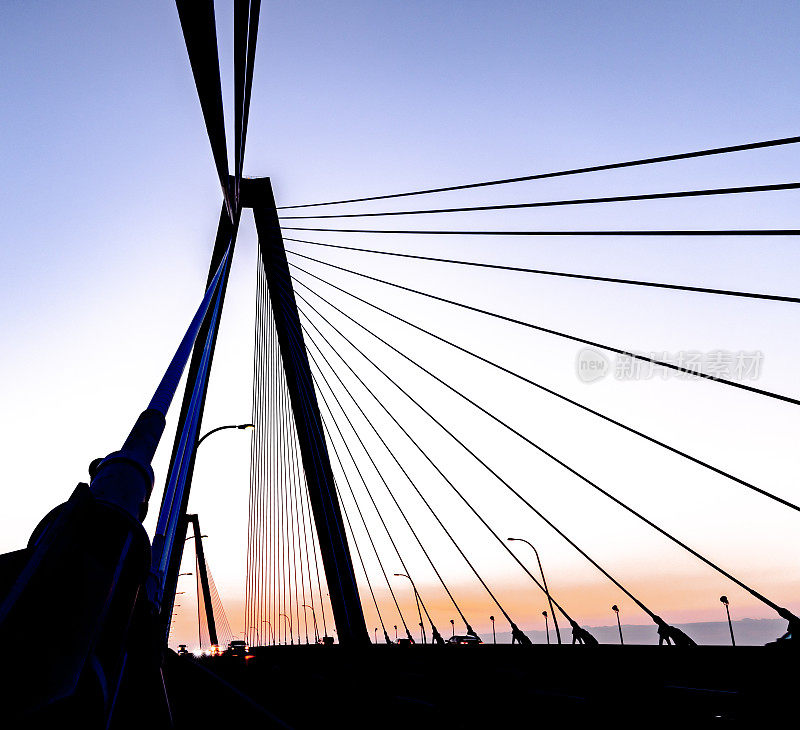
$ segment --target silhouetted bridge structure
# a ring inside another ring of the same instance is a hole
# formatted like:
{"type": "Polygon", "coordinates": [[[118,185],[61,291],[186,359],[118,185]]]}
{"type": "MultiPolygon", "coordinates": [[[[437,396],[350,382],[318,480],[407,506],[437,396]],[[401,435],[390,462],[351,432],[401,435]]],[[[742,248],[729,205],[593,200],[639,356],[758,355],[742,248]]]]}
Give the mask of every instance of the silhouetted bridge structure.
{"type": "MultiPolygon", "coordinates": [[[[605,722],[628,726],[663,726],[668,723],[757,725],[787,717],[794,675],[783,670],[782,651],[766,647],[702,646],[689,655],[683,649],[666,652],[657,646],[624,646],[604,645],[590,650],[575,646],[537,645],[525,650],[508,644],[483,646],[468,650],[418,646],[411,649],[389,646],[349,649],[340,646],[260,647],[248,663],[207,657],[200,662],[269,711],[271,719],[251,708],[252,715],[268,726],[319,727],[327,722],[350,727],[438,727],[471,728],[529,726],[541,722],[594,723],[605,722]]],[[[190,701],[181,704],[186,724],[201,720],[209,707],[195,708],[190,701]]]]}
{"type": "Polygon", "coordinates": [[[431,321],[380,306],[359,281],[482,319],[489,328],[510,326],[616,355],[633,364],[660,368],[795,407],[799,399],[683,362],[675,362],[512,315],[342,264],[329,253],[340,250],[373,257],[669,291],[763,301],[765,306],[797,305],[797,297],[460,260],[287,236],[327,233],[377,236],[660,237],[789,237],[796,229],[465,230],[364,227],[363,220],[561,207],[775,193],[799,189],[797,182],[494,204],[391,208],[390,201],[774,148],[800,143],[795,137],[424,190],[277,207],[269,178],[244,178],[243,171],[260,1],[235,0],[233,175],[228,162],[213,3],[177,0],[178,9],[223,196],[205,295],[155,394],[120,450],[91,464],[90,479],[41,521],[26,548],[2,557],[1,566],[0,643],[14,668],[2,685],[8,721],[24,727],[70,722],[82,727],[184,727],[246,721],[266,726],[488,727],[543,721],[611,719],[642,724],[721,719],[747,724],[779,718],[791,696],[798,619],[776,599],[768,597],[571,463],[570,454],[552,452],[494,411],[491,397],[478,401],[461,389],[450,368],[436,369],[403,345],[408,335],[526,388],[533,389],[587,419],[599,419],[721,480],[796,512],[798,505],[715,464],[549,387],[517,369],[445,335],[431,321]],[[209,644],[222,649],[236,639],[206,566],[198,518],[188,512],[195,457],[241,215],[253,211],[258,240],[250,489],[244,651],[197,659],[176,655],[167,648],[184,545],[195,536],[199,596],[209,644]],[[503,473],[498,455],[469,442],[402,378],[410,370],[524,446],[768,607],[789,624],[787,637],[768,647],[701,647],[642,598],[536,502],[530,490],[503,473]],[[653,641],[677,647],[601,646],[528,561],[520,558],[451,468],[455,458],[466,461],[519,509],[543,523],[653,620],[653,641]],[[554,644],[534,646],[474,554],[475,543],[493,545],[546,600],[554,644]],[[480,639],[444,565],[456,560],[474,579],[517,645],[464,645],[480,639]],[[151,465],[177,386],[187,365],[187,381],[153,542],[141,527],[155,480],[151,465]],[[460,625],[443,626],[415,570],[420,560],[460,625]],[[433,479],[453,500],[472,533],[467,541],[437,505],[429,485],[433,479]],[[375,390],[376,377],[427,423],[421,434],[375,390]],[[59,640],[44,658],[29,650],[33,627],[46,623],[59,640]],[[402,611],[390,575],[410,582],[416,614],[402,611]],[[405,329],[401,338],[373,326],[375,316],[405,329]],[[381,626],[368,630],[361,596],[381,626]],[[331,227],[350,217],[363,221],[346,228],[331,227]],[[364,350],[365,340],[379,348],[379,357],[364,350]],[[389,354],[400,364],[396,371],[384,365],[389,354]]]}

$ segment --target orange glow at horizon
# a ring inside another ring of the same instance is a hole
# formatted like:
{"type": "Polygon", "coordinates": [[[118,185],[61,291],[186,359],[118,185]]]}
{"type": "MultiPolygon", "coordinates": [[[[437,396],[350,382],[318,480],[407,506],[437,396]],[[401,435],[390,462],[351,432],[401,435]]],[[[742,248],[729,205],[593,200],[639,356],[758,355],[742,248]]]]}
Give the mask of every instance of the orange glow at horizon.
{"type": "MultiPolygon", "coordinates": [[[[643,578],[636,581],[637,593],[650,609],[672,624],[725,620],[725,614],[719,602],[721,592],[711,589],[708,580],[695,576],[674,576],[666,578],[643,578]]],[[[553,596],[580,625],[607,627],[615,623],[611,605],[618,604],[623,625],[647,625],[652,623],[649,617],[630,599],[609,583],[599,581],[550,587],[553,596]]],[[[525,631],[544,629],[543,609],[549,611],[546,597],[535,585],[513,584],[509,582],[493,586],[504,608],[515,622],[525,631]]],[[[466,583],[450,586],[465,616],[480,635],[491,635],[490,615],[495,615],[497,633],[509,630],[497,607],[481,587],[466,583]]],[[[450,634],[450,618],[455,620],[456,633],[462,630],[461,622],[453,606],[441,592],[421,584],[417,587],[434,622],[444,637],[450,634]]],[[[193,648],[198,642],[197,615],[189,600],[183,602],[188,608],[176,616],[169,646],[175,647],[182,642],[193,648]]],[[[737,597],[735,601],[731,598],[733,620],[778,618],[773,611],[745,593],[728,588],[727,595],[737,597]]],[[[223,594],[224,607],[233,631],[243,636],[244,601],[223,594]]],[[[399,622],[390,596],[376,591],[387,631],[394,639],[394,624],[399,622]]],[[[398,594],[401,609],[412,633],[416,635],[418,621],[414,602],[398,594]]],[[[368,591],[362,590],[362,600],[370,636],[378,623],[373,604],[367,604],[368,591]]],[[[800,604],[789,604],[789,610],[800,611],[800,604]]],[[[309,617],[309,633],[313,640],[313,629],[309,617]]],[[[304,628],[301,623],[300,637],[305,640],[304,628]]],[[[791,582],[788,577],[785,581],[787,587],[791,582]]],[[[401,625],[399,635],[404,635],[401,625]]]]}

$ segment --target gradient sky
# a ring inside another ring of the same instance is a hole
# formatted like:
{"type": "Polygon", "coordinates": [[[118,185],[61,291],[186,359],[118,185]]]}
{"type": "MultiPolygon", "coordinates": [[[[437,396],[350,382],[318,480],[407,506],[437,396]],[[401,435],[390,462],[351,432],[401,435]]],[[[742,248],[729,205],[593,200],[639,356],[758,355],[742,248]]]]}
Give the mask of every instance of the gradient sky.
{"type": "MultiPolygon", "coordinates": [[[[245,174],[272,177],[279,204],[301,203],[519,175],[797,134],[800,75],[795,61],[799,9],[795,2],[466,2],[266,2],[262,11],[245,174]]],[[[201,295],[221,200],[175,9],[170,2],[76,2],[5,2],[0,13],[0,159],[3,163],[0,394],[5,485],[0,500],[0,550],[20,548],[40,518],[84,478],[89,460],[115,450],[147,402],[201,295]]],[[[797,515],[425,341],[340,296],[331,299],[533,438],[781,604],[800,610],[797,588],[797,515]]],[[[582,384],[574,375],[578,346],[393,292],[311,264],[307,268],[552,387],[797,502],[796,408],[711,383],[678,380],[582,384]]],[[[758,350],[765,354],[759,387],[797,396],[797,305],[745,301],[451,268],[288,244],[297,251],[617,346],[646,351],[758,350]]],[[[677,622],[723,618],[717,596],[727,593],[735,616],[772,617],[773,613],[433,386],[353,326],[341,326],[450,424],[659,614],[677,622]]],[[[562,270],[796,295],[799,257],[795,240],[500,239],[317,234],[298,238],[562,270]]],[[[535,540],[546,563],[552,589],[584,624],[608,624],[610,604],[619,603],[631,623],[644,623],[643,614],[532,515],[520,511],[485,474],[438,434],[341,342],[340,351],[442,460],[501,531],[535,540]]],[[[796,227],[797,192],[753,196],[368,221],[389,227],[520,228],[796,227]]],[[[360,206],[361,211],[476,204],[795,181],[800,154],[792,147],[703,160],[360,206]]],[[[237,624],[243,596],[250,436],[231,430],[208,441],[198,459],[191,509],[199,513],[219,591],[237,624]]],[[[249,420],[256,246],[252,221],[243,221],[203,426],[249,420]]],[[[533,626],[543,601],[514,565],[490,546],[375,410],[374,417],[417,471],[522,626],[533,626]]],[[[442,566],[485,632],[493,608],[441,538],[433,538],[442,566]]],[[[231,2],[217,6],[226,103],[231,100],[231,2]]],[[[409,556],[442,625],[450,611],[422,560],[409,556]]],[[[157,454],[152,526],[169,455],[171,434],[157,454]]],[[[190,614],[180,629],[191,639],[190,614]]]]}

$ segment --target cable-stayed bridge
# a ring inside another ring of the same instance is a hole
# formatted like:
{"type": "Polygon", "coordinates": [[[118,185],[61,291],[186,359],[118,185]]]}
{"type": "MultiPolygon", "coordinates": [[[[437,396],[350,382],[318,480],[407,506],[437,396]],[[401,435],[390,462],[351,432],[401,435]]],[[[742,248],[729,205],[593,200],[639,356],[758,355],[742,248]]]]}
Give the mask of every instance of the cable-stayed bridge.
{"type": "Polygon", "coordinates": [[[536,337],[537,344],[578,348],[577,376],[586,382],[607,376],[612,361],[625,372],[673,374],[681,385],[726,390],[793,409],[800,398],[758,385],[759,352],[715,352],[713,359],[650,353],[587,331],[580,322],[563,328],[507,305],[496,275],[512,275],[528,282],[574,282],[750,303],[761,308],[795,306],[800,298],[777,293],[591,274],[578,265],[568,270],[522,266],[498,260],[434,256],[406,243],[420,237],[544,240],[601,239],[790,239],[800,232],[786,227],[586,229],[580,214],[591,207],[689,199],[745,199],[756,214],[762,196],[793,194],[800,181],[488,203],[461,204],[452,196],[540,181],[776,150],[800,143],[792,137],[441,187],[277,206],[269,177],[244,177],[244,159],[260,11],[259,0],[235,1],[233,165],[229,161],[213,2],[176,2],[223,198],[203,299],[157,389],[120,450],[90,464],[90,479],[41,521],[26,548],[3,556],[0,635],[15,671],[2,686],[11,721],[25,727],[72,721],[87,727],[206,724],[233,718],[266,726],[403,725],[470,727],[509,723],[520,717],[634,720],[648,714],[673,720],[741,722],[781,716],[800,619],[785,606],[793,597],[771,595],[738,569],[594,475],[576,453],[554,449],[504,406],[494,385],[538,397],[578,419],[601,423],[692,469],[699,491],[709,479],[772,509],[800,512],[796,498],[742,476],[695,448],[596,407],[506,360],[498,348],[476,346],[442,324],[484,328],[502,339],[536,337]],[[189,505],[197,449],[203,440],[203,416],[242,215],[252,210],[258,239],[252,413],[252,439],[243,633],[231,627],[210,571],[199,522],[189,505]],[[565,473],[582,495],[576,514],[601,503],[783,619],[787,634],[768,647],[703,647],[590,545],[574,526],[549,512],[537,469],[565,473]],[[619,623],[619,646],[604,646],[546,575],[536,547],[507,527],[519,520],[549,533],[652,623],[652,647],[627,646],[619,623]],[[185,546],[194,539],[199,642],[214,654],[199,662],[168,650],[185,546]],[[558,208],[574,211],[570,229],[502,229],[504,216],[488,228],[449,228],[448,216],[558,208]],[[142,527],[156,478],[150,465],[183,374],[187,380],[153,540],[142,527]],[[506,572],[523,591],[538,591],[549,646],[535,646],[516,599],[501,587],[506,572]],[[33,628],[46,622],[60,640],[45,662],[26,648],[33,628]],[[467,271],[482,297],[450,285],[448,272],[467,271]],[[491,634],[478,629],[474,594],[491,607],[491,634]],[[402,276],[410,264],[437,267],[419,287],[402,276]],[[480,418],[486,439],[465,436],[459,425],[467,418],[480,418]],[[400,241],[395,245],[359,244],[359,237],[400,241]],[[494,646],[499,629],[515,646],[494,646]],[[507,465],[521,459],[528,477],[507,465]]]}

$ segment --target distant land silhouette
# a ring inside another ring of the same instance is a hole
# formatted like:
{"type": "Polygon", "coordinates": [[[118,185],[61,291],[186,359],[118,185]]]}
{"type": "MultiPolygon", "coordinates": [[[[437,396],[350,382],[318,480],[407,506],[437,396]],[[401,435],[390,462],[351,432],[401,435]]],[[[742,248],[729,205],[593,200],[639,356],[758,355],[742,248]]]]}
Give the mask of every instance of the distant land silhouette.
{"type": "MultiPolygon", "coordinates": [[[[737,645],[761,645],[774,640],[785,632],[787,623],[784,619],[755,619],[745,618],[733,622],[733,629],[737,645]]],[[[701,645],[730,645],[731,641],[727,621],[674,624],[701,645]]],[[[625,644],[658,644],[658,636],[655,624],[631,625],[622,624],[622,628],[625,644]]],[[[619,644],[619,633],[616,625],[594,626],[582,625],[603,644],[619,644]]],[[[530,631],[524,631],[536,644],[547,643],[545,630],[530,631]]],[[[497,631],[497,643],[511,643],[511,632],[501,632],[497,631]]],[[[562,642],[571,643],[571,629],[560,625],[562,642]]],[[[487,644],[492,642],[492,635],[490,631],[481,634],[482,641],[487,644]]],[[[555,632],[550,624],[550,639],[552,643],[556,642],[555,632]]]]}

